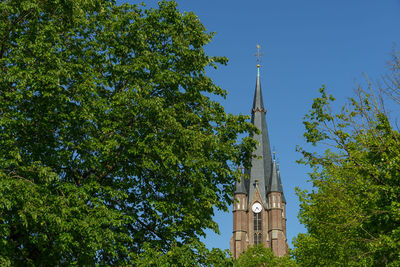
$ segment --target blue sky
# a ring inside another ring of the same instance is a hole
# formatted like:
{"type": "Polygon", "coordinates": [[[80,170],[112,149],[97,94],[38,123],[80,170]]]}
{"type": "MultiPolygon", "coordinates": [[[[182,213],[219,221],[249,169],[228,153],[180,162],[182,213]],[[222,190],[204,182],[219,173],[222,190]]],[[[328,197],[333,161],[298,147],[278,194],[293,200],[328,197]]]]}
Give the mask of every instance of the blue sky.
{"type": "MultiPolygon", "coordinates": [[[[387,64],[396,43],[400,49],[400,0],[338,0],[334,1],[320,0],[262,0],[253,1],[219,0],[183,1],[177,0],[179,11],[193,11],[209,31],[216,32],[215,38],[206,48],[208,55],[225,56],[229,59],[228,65],[209,72],[215,83],[230,92],[226,100],[221,100],[228,113],[249,114],[251,108],[256,76],[256,44],[261,44],[263,54],[261,65],[261,80],[265,105],[267,110],[267,122],[269,130],[271,146],[275,147],[280,164],[281,175],[287,203],[287,233],[290,246],[292,238],[306,229],[298,222],[299,201],[293,190],[297,187],[310,189],[307,173],[308,169],[295,163],[301,156],[295,152],[296,145],[304,146],[302,118],[311,107],[312,99],[318,96],[318,89],[323,83],[336,98],[339,105],[352,96],[357,84],[365,82],[365,73],[371,80],[378,80],[387,70],[387,64]]],[[[232,229],[232,214],[217,212],[215,218],[220,227],[221,235],[208,232],[205,242],[209,248],[216,247],[228,250],[232,229]]],[[[158,2],[154,0],[144,0],[148,7],[156,7],[158,2]]],[[[140,1],[122,1],[137,4],[140,1]]]]}

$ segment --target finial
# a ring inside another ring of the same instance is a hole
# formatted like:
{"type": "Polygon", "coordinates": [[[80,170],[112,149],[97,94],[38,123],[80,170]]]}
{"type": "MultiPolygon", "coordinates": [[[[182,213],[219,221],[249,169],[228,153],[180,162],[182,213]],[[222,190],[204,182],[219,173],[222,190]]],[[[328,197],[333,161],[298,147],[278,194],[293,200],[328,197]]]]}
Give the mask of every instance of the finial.
{"type": "Polygon", "coordinates": [[[276,158],[276,153],[277,152],[273,151],[273,158],[274,162],[276,158]]]}
{"type": "Polygon", "coordinates": [[[261,51],[261,47],[258,43],[256,46],[257,46],[257,53],[255,55],[257,58],[257,68],[259,69],[260,67],[261,57],[263,54],[261,51]]]}

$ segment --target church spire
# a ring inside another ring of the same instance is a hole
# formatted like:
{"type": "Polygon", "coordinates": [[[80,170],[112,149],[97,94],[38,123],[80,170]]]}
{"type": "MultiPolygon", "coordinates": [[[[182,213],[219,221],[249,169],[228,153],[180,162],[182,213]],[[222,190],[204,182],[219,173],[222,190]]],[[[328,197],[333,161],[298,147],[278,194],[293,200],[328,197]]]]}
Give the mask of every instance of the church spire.
{"type": "Polygon", "coordinates": [[[254,196],[255,188],[255,180],[258,180],[258,187],[264,206],[267,207],[267,201],[266,194],[268,190],[267,187],[270,183],[272,167],[271,151],[270,146],[266,121],[266,111],[264,107],[260,78],[260,46],[257,45],[258,50],[256,55],[257,57],[257,73],[251,120],[252,124],[256,126],[261,132],[252,137],[259,143],[257,147],[251,162],[252,164],[251,168],[247,172],[249,175],[249,196],[248,200],[250,204],[254,196]]]}
{"type": "Polygon", "coordinates": [[[251,167],[245,170],[246,180],[242,175],[241,180],[236,182],[234,196],[235,200],[233,208],[233,233],[230,242],[230,249],[233,257],[238,258],[240,254],[250,246],[262,243],[266,247],[271,248],[275,256],[282,256],[288,253],[288,247],[286,235],[286,201],[284,197],[282,187],[279,170],[279,166],[276,161],[275,154],[272,158],[267,126],[266,119],[266,112],[263,101],[260,78],[260,58],[261,54],[259,45],[257,45],[257,72],[253,103],[251,114],[251,123],[259,129],[259,133],[251,136],[258,143],[251,159],[251,167]]]}

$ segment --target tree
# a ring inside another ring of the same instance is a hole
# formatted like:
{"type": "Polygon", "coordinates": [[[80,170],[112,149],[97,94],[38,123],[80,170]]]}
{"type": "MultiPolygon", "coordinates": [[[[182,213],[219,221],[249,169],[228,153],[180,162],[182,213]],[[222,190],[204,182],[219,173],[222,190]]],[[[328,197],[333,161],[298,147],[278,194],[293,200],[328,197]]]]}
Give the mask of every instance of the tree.
{"type": "MultiPolygon", "coordinates": [[[[344,106],[340,112],[334,113],[331,108],[334,98],[326,93],[326,88],[321,87],[321,97],[315,99],[310,113],[305,116],[306,140],[313,145],[320,145],[326,148],[324,153],[311,152],[299,147],[303,157],[302,163],[309,165],[314,170],[310,175],[314,188],[311,192],[298,190],[301,206],[299,217],[307,229],[307,233],[298,235],[294,241],[295,248],[293,253],[298,263],[305,266],[399,266],[400,260],[400,134],[392,126],[383,105],[376,99],[374,90],[365,91],[360,88],[356,99],[352,98],[349,104],[344,106]]],[[[399,57],[395,56],[393,72],[389,75],[392,79],[387,81],[398,81],[400,70],[399,57]]],[[[392,87],[397,86],[396,93],[400,92],[399,84],[391,83],[392,87]]]]}
{"type": "Polygon", "coordinates": [[[137,266],[210,266],[220,267],[233,266],[233,261],[228,250],[224,251],[217,249],[208,250],[201,242],[194,242],[191,244],[187,244],[179,246],[173,245],[167,253],[162,253],[146,244],[144,251],[137,259],[135,262],[137,266]]]}
{"type": "Polygon", "coordinates": [[[248,267],[268,266],[271,267],[284,267],[297,266],[295,262],[291,260],[289,256],[277,257],[273,254],[272,249],[266,248],[262,245],[258,245],[250,247],[242,253],[239,257],[235,262],[233,266],[248,267]]]}
{"type": "Polygon", "coordinates": [[[164,254],[174,246],[190,246],[196,243],[207,227],[218,231],[217,224],[212,220],[213,208],[227,210],[232,201],[233,183],[240,175],[235,166],[246,165],[256,143],[249,138],[237,143],[238,134],[249,134],[256,130],[245,117],[227,114],[219,103],[211,100],[210,96],[226,97],[226,92],[214,84],[204,71],[208,67],[226,63],[226,58],[206,56],[203,47],[213,39],[193,13],[179,13],[175,2],[161,1],[158,9],[145,9],[139,6],[125,4],[118,7],[113,0],[32,0],[0,1],[0,253],[1,264],[60,265],[127,264],[132,262],[141,254],[145,243],[164,254]]]}

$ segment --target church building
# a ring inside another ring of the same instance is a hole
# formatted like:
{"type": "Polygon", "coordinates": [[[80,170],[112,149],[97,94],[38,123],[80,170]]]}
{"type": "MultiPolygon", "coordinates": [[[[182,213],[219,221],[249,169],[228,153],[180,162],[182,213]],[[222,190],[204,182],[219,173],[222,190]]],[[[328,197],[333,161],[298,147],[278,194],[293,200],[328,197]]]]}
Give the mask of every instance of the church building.
{"type": "Polygon", "coordinates": [[[253,154],[256,156],[251,159],[251,168],[244,171],[245,175],[242,177],[240,182],[236,182],[236,186],[234,194],[233,219],[233,234],[230,241],[230,250],[234,258],[238,258],[241,253],[246,250],[247,247],[262,243],[266,247],[271,248],[275,256],[282,256],[288,253],[288,246],[286,234],[286,202],[282,186],[279,169],[279,165],[276,163],[275,154],[271,155],[271,151],[266,120],[266,109],[264,108],[260,78],[260,64],[257,64],[257,74],[253,105],[251,112],[251,121],[261,132],[252,137],[260,143],[253,154]]]}

